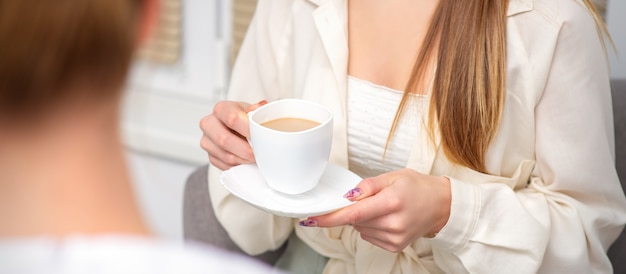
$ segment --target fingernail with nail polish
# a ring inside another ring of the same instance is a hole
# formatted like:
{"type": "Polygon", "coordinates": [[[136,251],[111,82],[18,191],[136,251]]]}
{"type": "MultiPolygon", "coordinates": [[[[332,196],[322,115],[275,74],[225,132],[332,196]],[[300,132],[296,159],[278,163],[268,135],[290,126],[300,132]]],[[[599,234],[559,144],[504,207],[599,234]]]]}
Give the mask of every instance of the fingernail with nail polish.
{"type": "Polygon", "coordinates": [[[262,100],[255,104],[253,104],[248,106],[245,111],[248,112],[250,112],[268,103],[268,101],[266,100],[262,100]]]}
{"type": "Polygon", "coordinates": [[[356,188],[349,190],[343,197],[347,199],[353,199],[359,197],[361,194],[362,196],[362,190],[359,188],[356,188]]]}
{"type": "Polygon", "coordinates": [[[306,220],[300,221],[299,224],[300,226],[309,227],[317,227],[317,221],[315,220],[308,219],[306,220]]]}

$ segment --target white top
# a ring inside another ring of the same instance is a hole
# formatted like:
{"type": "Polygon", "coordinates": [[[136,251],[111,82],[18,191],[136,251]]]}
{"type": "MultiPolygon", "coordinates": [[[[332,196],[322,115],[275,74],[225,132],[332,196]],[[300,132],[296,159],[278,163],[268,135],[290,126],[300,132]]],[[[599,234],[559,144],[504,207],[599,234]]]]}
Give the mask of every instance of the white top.
{"type": "Polygon", "coordinates": [[[428,110],[429,96],[413,94],[409,97],[405,111],[400,120],[385,154],[385,148],[390,130],[392,124],[400,102],[402,98],[403,92],[392,89],[353,77],[349,77],[348,84],[348,121],[347,125],[349,168],[358,175],[364,178],[377,176],[384,173],[406,167],[410,151],[420,130],[425,130],[425,115],[428,110]]]}
{"type": "Polygon", "coordinates": [[[50,274],[81,274],[90,273],[94,274],[155,273],[258,273],[275,273],[268,266],[241,256],[207,246],[196,244],[185,244],[153,240],[128,236],[110,235],[108,236],[74,236],[64,239],[58,239],[46,237],[37,238],[7,239],[0,240],[0,273],[25,274],[45,273],[50,274]]]}

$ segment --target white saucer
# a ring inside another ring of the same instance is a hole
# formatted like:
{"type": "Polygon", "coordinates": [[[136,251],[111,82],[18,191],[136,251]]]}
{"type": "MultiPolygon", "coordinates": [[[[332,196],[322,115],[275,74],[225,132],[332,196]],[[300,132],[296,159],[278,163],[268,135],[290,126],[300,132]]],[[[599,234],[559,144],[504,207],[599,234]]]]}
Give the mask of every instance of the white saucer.
{"type": "Polygon", "coordinates": [[[347,192],[354,187],[362,180],[359,176],[344,168],[329,163],[317,186],[313,189],[304,193],[295,195],[285,194],[274,190],[269,187],[260,173],[256,165],[252,164],[241,165],[233,167],[221,174],[220,180],[224,187],[234,195],[240,198],[253,206],[270,213],[281,216],[296,218],[300,218],[325,214],[336,210],[353,203],[342,196],[347,192]]]}

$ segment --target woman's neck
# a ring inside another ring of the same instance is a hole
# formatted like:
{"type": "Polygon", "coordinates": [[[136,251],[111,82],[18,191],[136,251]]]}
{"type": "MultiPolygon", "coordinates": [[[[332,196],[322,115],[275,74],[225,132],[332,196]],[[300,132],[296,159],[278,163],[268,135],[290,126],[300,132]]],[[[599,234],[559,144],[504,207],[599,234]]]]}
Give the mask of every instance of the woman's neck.
{"type": "MultiPolygon", "coordinates": [[[[404,91],[409,80],[419,52],[429,29],[431,20],[440,0],[415,1],[411,0],[395,0],[382,2],[375,0],[358,1],[348,1],[348,40],[349,49],[348,74],[367,81],[393,89],[404,91]]],[[[412,92],[426,93],[425,89],[412,92]]],[[[430,73],[425,79],[430,79],[430,73]]]]}
{"type": "Polygon", "coordinates": [[[20,237],[40,235],[65,236],[72,234],[107,234],[112,233],[148,235],[148,230],[142,221],[132,190],[118,129],[117,107],[103,107],[71,106],[46,117],[45,120],[32,125],[21,124],[8,129],[4,126],[0,132],[0,224],[0,237],[20,237]]]}

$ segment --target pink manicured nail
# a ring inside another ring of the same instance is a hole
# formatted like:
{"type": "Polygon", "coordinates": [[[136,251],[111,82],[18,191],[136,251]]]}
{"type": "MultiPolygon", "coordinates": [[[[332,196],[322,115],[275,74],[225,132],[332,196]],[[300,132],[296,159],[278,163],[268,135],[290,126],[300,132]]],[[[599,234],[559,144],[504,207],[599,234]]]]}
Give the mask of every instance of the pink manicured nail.
{"type": "Polygon", "coordinates": [[[353,199],[358,197],[362,195],[362,190],[359,188],[355,188],[350,190],[343,196],[343,197],[347,199],[353,199]]]}
{"type": "Polygon", "coordinates": [[[246,112],[249,112],[255,110],[255,109],[268,103],[267,100],[262,100],[258,102],[258,103],[250,105],[246,110],[246,112]]]}
{"type": "Polygon", "coordinates": [[[300,226],[309,227],[317,227],[318,225],[316,220],[308,219],[306,220],[300,221],[299,224],[300,226]]]}

